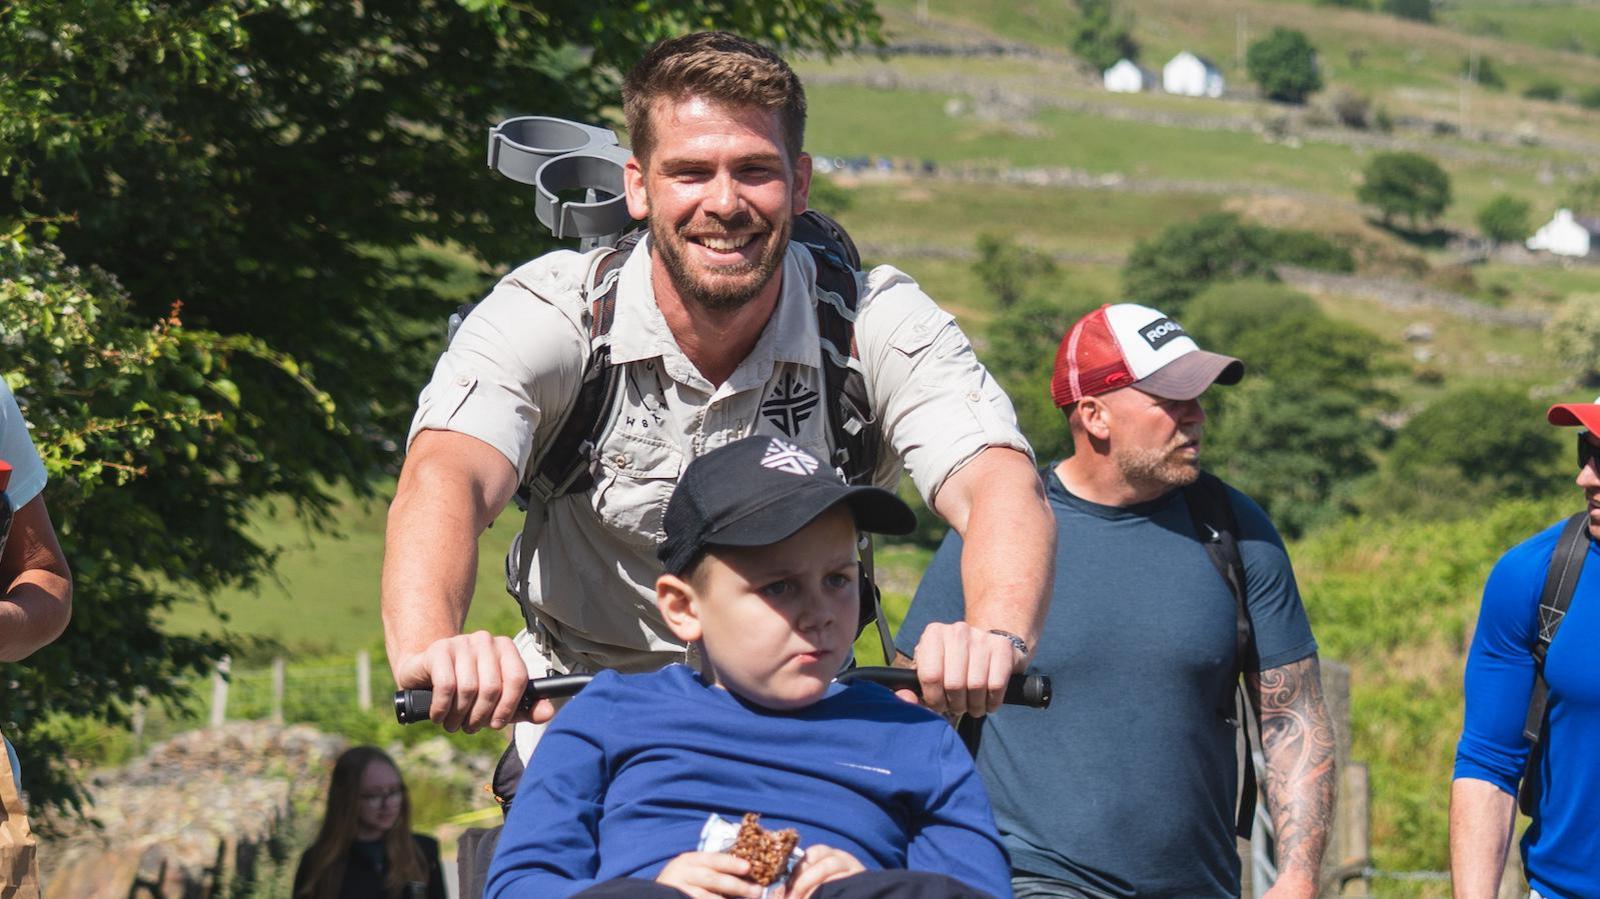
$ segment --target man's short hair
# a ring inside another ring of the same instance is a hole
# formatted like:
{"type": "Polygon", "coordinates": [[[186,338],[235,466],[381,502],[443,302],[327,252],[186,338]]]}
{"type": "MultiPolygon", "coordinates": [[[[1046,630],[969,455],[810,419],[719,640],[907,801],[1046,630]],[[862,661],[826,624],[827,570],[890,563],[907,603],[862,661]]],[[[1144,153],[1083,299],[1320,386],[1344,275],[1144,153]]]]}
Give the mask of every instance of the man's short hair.
{"type": "Polygon", "coordinates": [[[664,40],[653,45],[630,71],[622,84],[623,107],[634,156],[646,163],[655,143],[649,115],[657,100],[664,98],[677,101],[693,96],[736,107],[753,107],[778,113],[785,150],[791,163],[798,159],[802,149],[806,115],[806,99],[798,77],[776,52],[728,32],[710,31],[664,40]]]}

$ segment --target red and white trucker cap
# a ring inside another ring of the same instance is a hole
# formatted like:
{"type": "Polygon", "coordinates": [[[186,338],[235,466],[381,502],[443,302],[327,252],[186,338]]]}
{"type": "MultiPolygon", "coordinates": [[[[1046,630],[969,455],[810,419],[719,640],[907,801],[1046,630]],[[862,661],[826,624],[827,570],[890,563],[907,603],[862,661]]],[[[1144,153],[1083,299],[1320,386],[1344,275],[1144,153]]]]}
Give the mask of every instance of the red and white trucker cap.
{"type": "Polygon", "coordinates": [[[1162,399],[1189,400],[1201,395],[1212,383],[1237,384],[1244,372],[1243,362],[1235,358],[1201,350],[1178,323],[1158,311],[1138,304],[1106,304],[1075,322],[1058,348],[1051,382],[1052,400],[1061,408],[1085,398],[1130,385],[1162,399]]]}
{"type": "Polygon", "coordinates": [[[1600,396],[1592,403],[1577,403],[1557,404],[1550,407],[1547,412],[1547,420],[1550,424],[1560,426],[1580,426],[1595,434],[1600,434],[1600,396]]]}

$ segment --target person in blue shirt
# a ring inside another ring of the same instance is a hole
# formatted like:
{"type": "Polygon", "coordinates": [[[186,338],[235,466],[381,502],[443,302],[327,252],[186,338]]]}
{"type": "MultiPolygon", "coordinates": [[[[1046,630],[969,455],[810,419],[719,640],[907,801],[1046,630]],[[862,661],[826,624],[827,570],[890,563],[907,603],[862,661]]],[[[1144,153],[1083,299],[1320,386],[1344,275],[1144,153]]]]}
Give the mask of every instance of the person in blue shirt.
{"type": "MultiPolygon", "coordinates": [[[[1253,638],[1240,652],[1236,598],[1210,559],[1189,507],[1191,487],[1199,480],[1205,414],[1197,399],[1214,383],[1233,384],[1244,374],[1240,360],[1202,350],[1175,321],[1149,307],[1124,303],[1105,306],[1079,319],[1061,341],[1052,379],[1053,400],[1067,415],[1074,453],[1042,472],[1058,535],[1051,606],[1032,666],[1056,683],[1053,705],[1043,713],[1018,715],[1006,707],[984,720],[977,757],[1014,870],[1012,886],[1017,899],[1126,897],[1237,897],[1241,867],[1235,840],[1235,799],[1239,781],[1234,698],[1240,673],[1257,711],[1265,761],[1262,784],[1275,827],[1277,870],[1271,898],[1315,897],[1331,819],[1335,779],[1333,733],[1321,691],[1316,645],[1283,543],[1260,506],[1228,486],[1253,638]]],[[[951,533],[926,571],[896,640],[900,653],[911,656],[929,623],[963,618],[963,541],[951,533]]],[[[922,682],[924,696],[938,685],[922,682]]]]}
{"type": "Polygon", "coordinates": [[[601,673],[555,717],[527,769],[490,866],[485,897],[760,897],[774,895],[752,879],[748,861],[700,842],[711,815],[735,822],[752,812],[768,830],[795,829],[803,855],[782,885],[786,899],[1011,897],[1009,869],[982,784],[960,739],[942,718],[874,684],[833,682],[850,658],[861,601],[856,529],[909,534],[915,519],[906,504],[882,488],[845,485],[813,454],[777,438],[755,435],[714,450],[687,465],[665,514],[657,606],[673,635],[698,649],[700,670],[678,663],[651,674],[601,673]]]}
{"type": "MultiPolygon", "coordinates": [[[[1497,895],[1530,748],[1523,731],[1535,678],[1534,648],[1539,639],[1539,602],[1563,523],[1559,522],[1508,551],[1497,563],[1487,579],[1465,671],[1465,718],[1454,765],[1450,811],[1451,869],[1455,895],[1467,899],[1497,895]]],[[[1552,406],[1546,416],[1553,425],[1585,427],[1577,436],[1579,468],[1576,483],[1586,499],[1588,515],[1584,562],[1566,613],[1549,645],[1543,671],[1549,697],[1536,775],[1539,786],[1530,824],[1521,842],[1523,867],[1534,897],[1600,897],[1600,660],[1600,552],[1594,541],[1600,529],[1600,401],[1552,406]]]]}

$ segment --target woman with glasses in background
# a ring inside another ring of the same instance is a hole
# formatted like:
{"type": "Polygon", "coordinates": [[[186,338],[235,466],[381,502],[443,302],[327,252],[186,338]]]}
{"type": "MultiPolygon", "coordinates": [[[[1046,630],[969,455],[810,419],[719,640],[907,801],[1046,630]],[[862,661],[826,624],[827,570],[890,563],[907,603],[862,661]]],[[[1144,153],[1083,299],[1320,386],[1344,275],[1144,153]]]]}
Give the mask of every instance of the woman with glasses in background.
{"type": "Polygon", "coordinates": [[[329,784],[327,810],[317,838],[303,854],[294,878],[294,899],[445,899],[437,840],[410,832],[410,804],[400,773],[391,759],[375,746],[358,746],[345,751],[335,763],[329,784]]]}

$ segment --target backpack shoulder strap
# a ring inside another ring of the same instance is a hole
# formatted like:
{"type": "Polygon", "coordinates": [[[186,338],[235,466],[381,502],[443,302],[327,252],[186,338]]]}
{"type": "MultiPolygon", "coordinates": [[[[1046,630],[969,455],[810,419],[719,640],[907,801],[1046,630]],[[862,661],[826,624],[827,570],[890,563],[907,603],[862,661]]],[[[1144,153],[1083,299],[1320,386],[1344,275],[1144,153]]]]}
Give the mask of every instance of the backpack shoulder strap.
{"type": "Polygon", "coordinates": [[[1245,754],[1236,823],[1236,835],[1246,839],[1251,838],[1256,804],[1257,782],[1253,753],[1256,740],[1252,738],[1249,723],[1249,704],[1243,694],[1242,675],[1256,666],[1256,653],[1247,603],[1245,570],[1238,547],[1239,531],[1237,520],[1224,482],[1203,470],[1196,481],[1183,489],[1196,534],[1212,563],[1234,598],[1236,617],[1236,688],[1234,697],[1230,697],[1224,717],[1238,722],[1245,732],[1245,754]]]}
{"type": "Polygon", "coordinates": [[[1552,554],[1538,608],[1538,630],[1535,643],[1531,650],[1534,662],[1535,676],[1522,736],[1529,741],[1530,750],[1519,793],[1519,806],[1523,813],[1531,816],[1537,804],[1539,791],[1538,776],[1548,701],[1548,686],[1544,674],[1544,666],[1549,647],[1560,627],[1573,596],[1588,549],[1588,513],[1582,512],[1573,515],[1565,523],[1552,554]]]}

